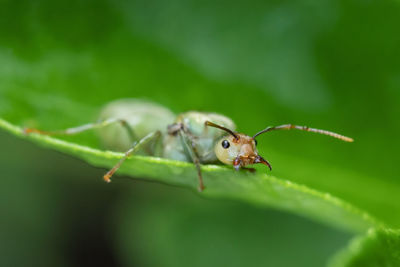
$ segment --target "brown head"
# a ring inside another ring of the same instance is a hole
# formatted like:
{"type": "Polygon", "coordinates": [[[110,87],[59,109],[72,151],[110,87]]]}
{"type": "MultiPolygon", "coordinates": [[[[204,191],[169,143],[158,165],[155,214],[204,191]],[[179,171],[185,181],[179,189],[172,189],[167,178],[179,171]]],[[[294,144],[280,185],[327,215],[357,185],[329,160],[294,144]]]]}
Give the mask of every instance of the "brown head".
{"type": "Polygon", "coordinates": [[[215,146],[214,151],[218,159],[225,164],[232,165],[236,168],[245,167],[245,166],[257,163],[262,163],[266,165],[271,169],[271,167],[269,163],[259,155],[256,146],[256,140],[253,138],[244,134],[236,133],[235,136],[230,135],[223,138],[218,141],[215,146]]]}
{"type": "Polygon", "coordinates": [[[253,137],[240,133],[236,133],[226,128],[208,121],[204,125],[218,128],[230,134],[222,138],[217,142],[214,148],[215,153],[218,159],[225,164],[232,165],[237,169],[252,164],[260,163],[266,165],[272,170],[270,163],[259,155],[256,147],[257,145],[256,137],[261,134],[274,130],[286,130],[295,129],[317,133],[331,136],[347,142],[353,142],[353,139],[339,134],[324,130],[317,129],[289,124],[273,127],[269,127],[257,133],[253,137]]]}
{"type": "Polygon", "coordinates": [[[244,167],[251,164],[261,163],[267,165],[271,170],[271,166],[268,161],[262,158],[258,153],[256,146],[257,142],[254,138],[244,134],[240,133],[235,133],[229,129],[226,128],[208,121],[204,125],[218,128],[227,132],[229,135],[222,138],[217,142],[214,148],[214,151],[218,159],[223,163],[229,165],[233,165],[237,169],[244,167]]]}

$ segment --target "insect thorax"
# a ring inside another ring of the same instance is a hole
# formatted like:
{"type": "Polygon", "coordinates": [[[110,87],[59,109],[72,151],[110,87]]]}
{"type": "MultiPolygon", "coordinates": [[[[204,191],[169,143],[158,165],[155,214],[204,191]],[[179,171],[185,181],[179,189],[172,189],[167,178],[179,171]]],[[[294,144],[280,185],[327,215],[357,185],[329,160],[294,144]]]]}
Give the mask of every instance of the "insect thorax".
{"type": "Polygon", "coordinates": [[[193,111],[183,113],[177,116],[175,123],[169,126],[168,133],[164,139],[164,150],[163,157],[184,161],[191,161],[190,155],[182,142],[182,136],[178,134],[178,131],[182,130],[186,136],[188,141],[189,141],[198,155],[202,163],[208,163],[215,162],[217,159],[214,152],[214,146],[218,139],[227,134],[219,129],[205,126],[205,121],[210,121],[231,129],[235,131],[235,125],[233,121],[225,116],[218,114],[193,111]]]}

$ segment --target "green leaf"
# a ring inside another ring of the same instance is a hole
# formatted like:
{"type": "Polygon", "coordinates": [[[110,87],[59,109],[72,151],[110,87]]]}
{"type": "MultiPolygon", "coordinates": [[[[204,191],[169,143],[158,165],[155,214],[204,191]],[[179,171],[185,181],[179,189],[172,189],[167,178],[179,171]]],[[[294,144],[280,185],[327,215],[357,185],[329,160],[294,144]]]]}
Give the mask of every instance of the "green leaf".
{"type": "MultiPolygon", "coordinates": [[[[237,173],[225,166],[203,165],[207,190],[201,195],[214,198],[233,198],[264,207],[273,207],[354,231],[360,231],[384,225],[394,229],[400,228],[400,181],[398,177],[399,126],[400,42],[398,33],[400,6],[397,1],[315,1],[259,1],[246,5],[230,1],[210,2],[153,0],[147,1],[104,0],[92,1],[40,1],[3,1],[0,13],[0,49],[0,127],[18,136],[56,150],[73,155],[99,167],[110,168],[122,154],[102,150],[95,136],[89,133],[61,139],[37,135],[23,136],[20,127],[29,126],[47,130],[63,129],[94,121],[101,106],[114,99],[130,97],[152,99],[177,113],[189,110],[204,110],[222,113],[232,118],[244,133],[254,133],[270,125],[293,123],[337,131],[355,138],[355,144],[344,144],[324,137],[299,133],[282,133],[259,137],[259,151],[273,164],[275,177],[265,174],[265,169],[259,169],[257,174],[237,173]]],[[[141,178],[195,189],[198,184],[193,164],[149,157],[135,156],[125,164],[119,173],[141,178]]]]}
{"type": "MultiPolygon", "coordinates": [[[[261,206],[271,206],[315,219],[332,225],[339,226],[355,231],[361,231],[373,226],[383,226],[380,222],[365,212],[327,193],[320,192],[284,179],[279,179],[261,172],[254,174],[242,172],[237,173],[231,168],[213,165],[204,165],[202,169],[206,190],[201,194],[210,197],[220,197],[238,199],[261,206]]],[[[190,187],[196,191],[198,184],[196,172],[193,164],[154,157],[134,156],[126,161],[118,172],[143,179],[154,180],[169,184],[190,187]]],[[[24,135],[23,129],[0,119],[0,127],[18,136],[23,137],[42,145],[80,158],[95,166],[110,168],[122,157],[123,153],[99,150],[39,134],[24,135]]]]}
{"type": "MultiPolygon", "coordinates": [[[[332,111],[328,121],[325,114],[318,110],[329,106],[329,95],[336,92],[324,92],[311,72],[299,73],[291,67],[304,63],[311,71],[314,67],[301,56],[292,58],[286,64],[294,76],[305,77],[301,82],[315,98],[306,97],[293,91],[299,84],[289,84],[292,89],[289,97],[282,93],[281,84],[286,77],[273,75],[268,78],[240,67],[255,62],[266,47],[258,46],[251,58],[240,58],[243,64],[230,64],[226,62],[211,64],[210,60],[229,42],[229,36],[220,36],[210,43],[211,48],[204,50],[197,47],[183,34],[174,39],[174,24],[167,29],[171,34],[164,35],[156,29],[165,22],[161,13],[152,15],[147,6],[124,3],[119,5],[103,0],[93,12],[92,3],[64,2],[69,11],[64,17],[58,4],[43,0],[40,5],[26,4],[16,18],[11,18],[12,12],[1,14],[3,19],[14,19],[20,23],[3,30],[1,37],[4,45],[0,50],[1,65],[0,74],[0,116],[11,124],[2,121],[2,127],[20,136],[20,127],[31,126],[50,130],[76,126],[94,121],[101,106],[110,100],[124,97],[149,98],[171,108],[177,113],[188,110],[199,109],[219,112],[231,116],[242,131],[255,132],[271,124],[281,124],[289,121],[308,122],[310,126],[326,125],[327,129],[358,129],[363,126],[344,123],[339,119],[349,114],[332,111]],[[267,80],[275,81],[277,90],[267,85],[267,80]],[[219,68],[203,69],[200,60],[207,65],[219,68]],[[312,115],[306,107],[311,106],[317,108],[312,115]],[[295,111],[287,109],[287,105],[296,107],[295,111]],[[233,103],[238,103],[241,108],[234,108],[233,103]],[[101,34],[96,33],[100,26],[102,30],[101,34]],[[72,26],[79,25],[79,31],[72,26]]],[[[203,166],[207,188],[205,195],[237,198],[254,203],[277,207],[349,229],[361,230],[380,225],[379,220],[394,226],[400,225],[400,212],[392,213],[400,210],[399,184],[397,180],[388,176],[391,167],[381,168],[379,178],[363,173],[365,163],[387,164],[388,159],[366,157],[365,147],[380,146],[369,139],[368,133],[354,131],[356,142],[350,145],[322,137],[305,138],[300,133],[289,139],[287,132],[280,136],[260,137],[259,149],[272,162],[275,175],[286,179],[279,179],[265,175],[263,170],[254,175],[234,172],[227,167],[203,166]]],[[[168,183],[195,187],[197,180],[191,164],[160,159],[135,157],[124,165],[119,173],[160,180],[168,183]]],[[[101,151],[97,139],[88,133],[61,141],[56,138],[32,135],[27,138],[52,148],[75,155],[97,166],[110,168],[122,154],[101,151]]],[[[332,23],[331,18],[317,25],[309,19],[309,6],[295,3],[282,7],[278,4],[265,4],[260,10],[268,11],[268,25],[280,24],[276,13],[291,19],[293,10],[300,16],[293,18],[302,28],[317,27],[307,38],[313,39],[319,28],[323,29],[332,23]]],[[[196,21],[192,21],[193,3],[171,5],[170,15],[182,14],[182,19],[194,24],[183,24],[180,32],[190,32],[190,26],[195,27],[196,21]]],[[[283,47],[275,43],[264,56],[283,55],[295,49],[301,55],[307,55],[308,43],[298,51],[297,43],[289,40],[283,42],[294,46],[283,47]]],[[[250,53],[242,43],[232,43],[235,54],[250,53]]],[[[223,12],[224,16],[216,16],[216,26],[232,19],[232,14],[223,12]]],[[[262,40],[262,44],[269,44],[272,37],[283,38],[280,33],[269,29],[270,36],[262,40]]],[[[259,36],[258,28],[250,26],[261,22],[257,19],[248,21],[252,36],[259,36]]],[[[217,28],[202,28],[201,33],[215,35],[217,28]]],[[[316,5],[311,8],[313,17],[318,18],[318,11],[324,6],[316,5]]],[[[7,4],[9,10],[19,10],[17,3],[10,0],[7,4]]],[[[259,68],[275,71],[268,63],[259,68]]],[[[214,10],[214,5],[204,5],[205,10],[214,10]]],[[[241,6],[234,6],[235,12],[243,12],[241,6]]],[[[349,117],[348,122],[359,121],[357,117],[349,117]]],[[[247,15],[256,10],[243,10],[247,15]]],[[[215,7],[224,11],[225,5],[215,7]]],[[[341,111],[346,103],[341,101],[341,111]]],[[[287,25],[289,33],[294,29],[287,25]]],[[[257,14],[261,19],[263,12],[257,14]]]]}
{"type": "Polygon", "coordinates": [[[400,230],[386,229],[370,229],[366,234],[355,238],[351,241],[348,247],[337,254],[331,261],[329,266],[333,267],[337,266],[356,267],[361,266],[369,267],[382,266],[391,267],[400,266],[400,230]]]}

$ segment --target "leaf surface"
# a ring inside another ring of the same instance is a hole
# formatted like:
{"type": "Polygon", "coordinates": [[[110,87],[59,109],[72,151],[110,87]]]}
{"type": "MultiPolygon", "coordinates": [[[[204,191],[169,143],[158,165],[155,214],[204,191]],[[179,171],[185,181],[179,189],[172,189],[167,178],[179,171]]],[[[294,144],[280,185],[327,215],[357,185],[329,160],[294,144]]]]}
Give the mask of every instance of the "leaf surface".
{"type": "Polygon", "coordinates": [[[348,247],[339,252],[331,261],[329,266],[333,267],[338,266],[354,267],[363,266],[367,267],[380,266],[384,266],[391,267],[400,266],[400,231],[391,229],[371,229],[364,235],[358,236],[351,241],[348,247]]]}
{"type": "MultiPolygon", "coordinates": [[[[325,222],[329,224],[339,226],[356,231],[361,231],[373,226],[383,225],[365,212],[327,193],[320,192],[284,179],[273,177],[259,171],[255,174],[243,172],[235,172],[232,168],[214,165],[204,165],[202,169],[206,190],[201,194],[205,196],[231,198],[238,199],[261,206],[270,206],[292,212],[325,222]]],[[[168,184],[189,187],[195,190],[198,185],[197,175],[193,164],[154,157],[134,156],[126,161],[118,172],[134,177],[162,182],[168,184]]],[[[51,148],[80,158],[95,166],[107,168],[111,168],[122,157],[123,153],[99,150],[65,141],[48,136],[37,134],[31,134],[25,137],[22,129],[0,119],[0,127],[18,136],[26,138],[43,146],[51,148]]]]}

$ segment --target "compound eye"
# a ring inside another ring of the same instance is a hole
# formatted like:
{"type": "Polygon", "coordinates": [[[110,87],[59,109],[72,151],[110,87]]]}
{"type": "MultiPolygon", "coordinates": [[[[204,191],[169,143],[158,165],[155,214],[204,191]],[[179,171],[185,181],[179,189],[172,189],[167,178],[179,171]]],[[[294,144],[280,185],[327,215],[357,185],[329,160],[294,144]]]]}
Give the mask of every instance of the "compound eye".
{"type": "Polygon", "coordinates": [[[258,143],[257,140],[254,139],[254,140],[256,147],[258,143]]]}
{"type": "Polygon", "coordinates": [[[222,143],[222,147],[225,149],[229,148],[230,147],[230,143],[226,140],[225,139],[222,143]]]}

